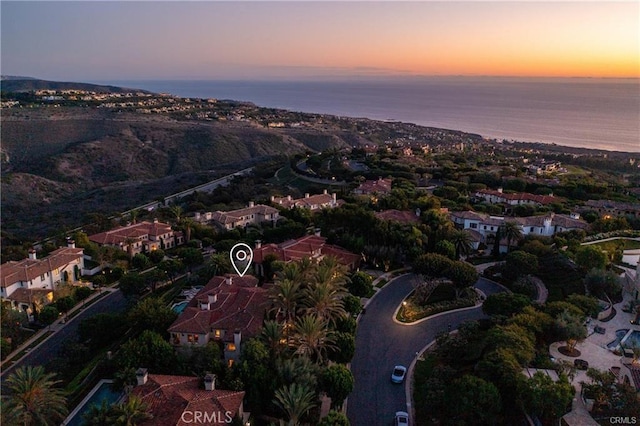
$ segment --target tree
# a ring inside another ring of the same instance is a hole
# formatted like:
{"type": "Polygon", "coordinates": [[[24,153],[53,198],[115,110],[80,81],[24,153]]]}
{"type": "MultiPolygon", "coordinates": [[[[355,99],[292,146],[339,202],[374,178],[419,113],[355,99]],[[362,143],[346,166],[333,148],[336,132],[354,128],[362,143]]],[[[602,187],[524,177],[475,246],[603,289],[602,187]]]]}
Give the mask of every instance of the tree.
{"type": "Polygon", "coordinates": [[[502,226],[503,230],[504,236],[507,240],[507,247],[510,252],[512,241],[519,241],[523,236],[522,231],[520,226],[517,222],[513,221],[505,221],[504,225],[502,226]]]}
{"type": "Polygon", "coordinates": [[[179,249],[176,254],[181,260],[185,266],[191,270],[192,267],[196,265],[201,264],[204,260],[202,253],[199,249],[195,248],[188,247],[184,247],[179,249]]]}
{"type": "Polygon", "coordinates": [[[465,262],[459,261],[455,261],[452,265],[450,269],[446,271],[446,275],[453,283],[456,289],[457,296],[459,297],[460,291],[475,284],[479,278],[479,276],[474,266],[465,262]]]}
{"type": "Polygon", "coordinates": [[[454,262],[442,255],[434,253],[428,253],[419,257],[414,261],[413,268],[413,272],[417,274],[432,278],[439,278],[444,276],[446,272],[450,269],[454,262]]]}
{"type": "Polygon", "coordinates": [[[339,364],[332,365],[322,371],[320,380],[321,384],[321,388],[331,399],[331,408],[338,409],[342,407],[344,401],[353,389],[354,383],[354,379],[350,370],[343,365],[339,364]]]}
{"type": "Polygon", "coordinates": [[[291,385],[278,389],[275,394],[274,404],[285,414],[289,426],[298,426],[302,417],[308,413],[311,409],[317,405],[315,393],[310,388],[293,383],[291,385]]]}
{"type": "Polygon", "coordinates": [[[358,271],[352,275],[347,285],[348,291],[355,296],[362,297],[370,297],[373,292],[373,288],[372,284],[373,280],[370,275],[362,271],[358,271]]]}
{"type": "Polygon", "coordinates": [[[307,288],[304,291],[304,302],[306,306],[305,313],[314,315],[332,324],[338,318],[346,315],[342,299],[347,294],[341,286],[335,285],[329,282],[323,282],[307,288]]]}
{"type": "Polygon", "coordinates": [[[296,353],[308,356],[313,360],[321,363],[324,360],[327,350],[335,348],[332,334],[328,329],[326,321],[319,317],[314,315],[305,315],[297,320],[294,327],[294,343],[296,347],[296,353]]]}
{"type": "Polygon", "coordinates": [[[319,426],[350,426],[349,420],[343,413],[333,410],[328,412],[327,416],[323,417],[318,425],[319,426]]]}
{"type": "Polygon", "coordinates": [[[599,301],[594,297],[587,296],[578,294],[572,294],[567,297],[566,301],[576,306],[582,310],[585,314],[591,317],[596,318],[600,310],[599,301]]]}
{"type": "Polygon", "coordinates": [[[513,293],[500,293],[489,295],[483,303],[482,309],[485,314],[492,316],[498,315],[510,317],[523,311],[525,307],[530,306],[531,302],[527,296],[513,293]]]}
{"type": "Polygon", "coordinates": [[[151,266],[151,262],[148,257],[144,254],[142,253],[138,253],[133,256],[133,257],[131,262],[134,268],[136,268],[140,270],[144,270],[150,267],[151,266]]]}
{"type": "Polygon", "coordinates": [[[144,366],[154,373],[161,374],[168,374],[172,372],[176,364],[176,357],[173,348],[170,343],[164,340],[160,334],[145,329],[138,338],[130,340],[121,346],[117,356],[116,363],[120,369],[131,368],[137,368],[144,366]]]}
{"type": "Polygon", "coordinates": [[[276,360],[276,367],[278,387],[290,385],[294,383],[305,386],[311,389],[317,389],[318,383],[319,367],[306,357],[294,357],[289,359],[280,359],[276,360]]]}
{"type": "Polygon", "coordinates": [[[148,411],[147,405],[143,402],[141,398],[136,395],[130,394],[124,404],[117,405],[114,409],[113,419],[116,426],[135,426],[145,420],[152,418],[151,414],[148,411]]]}
{"type": "Polygon", "coordinates": [[[496,419],[501,411],[502,404],[500,394],[495,385],[478,377],[470,375],[466,375],[453,381],[447,388],[445,392],[446,410],[446,416],[442,417],[443,424],[460,426],[471,425],[489,425],[494,424],[496,419]]]}
{"type": "Polygon", "coordinates": [[[585,285],[589,293],[590,294],[600,298],[606,299],[607,296],[613,298],[621,292],[622,286],[619,277],[614,272],[601,270],[601,269],[594,268],[589,271],[585,277],[585,285]]]}
{"type": "Polygon", "coordinates": [[[440,254],[448,258],[453,260],[458,258],[456,254],[456,248],[453,242],[446,240],[442,240],[437,242],[434,248],[436,254],[440,254]]]}
{"type": "MultiPolygon", "coordinates": [[[[363,307],[360,298],[350,294],[345,295],[342,300],[344,309],[348,314],[352,315],[358,315],[362,311],[363,307]]],[[[339,318],[335,320],[337,321],[339,319],[339,318]]]]}
{"type": "Polygon", "coordinates": [[[122,336],[129,326],[123,314],[107,313],[99,313],[81,321],[78,327],[78,334],[81,342],[87,342],[91,351],[95,351],[108,345],[114,342],[122,336]]]}
{"type": "Polygon", "coordinates": [[[539,266],[537,256],[518,250],[519,251],[514,251],[507,254],[506,259],[505,268],[508,275],[514,278],[520,276],[534,274],[538,272],[539,266]]]}
{"type": "Polygon", "coordinates": [[[70,296],[66,296],[61,298],[60,298],[55,301],[55,304],[58,310],[66,314],[69,310],[75,306],[76,302],[74,298],[70,296]]]}
{"type": "Polygon", "coordinates": [[[277,281],[274,286],[269,289],[269,297],[273,305],[272,311],[283,315],[285,324],[291,323],[296,316],[300,306],[299,306],[303,295],[299,283],[290,279],[285,278],[277,281]]]}
{"type": "Polygon", "coordinates": [[[46,325],[52,324],[59,316],[60,314],[57,308],[53,305],[47,305],[41,310],[38,316],[39,321],[46,325]]]}
{"type": "Polygon", "coordinates": [[[528,413],[536,415],[542,420],[544,424],[552,424],[557,423],[557,420],[566,413],[575,394],[575,390],[571,385],[565,375],[560,375],[559,379],[556,383],[546,374],[540,372],[536,372],[531,379],[524,381],[520,391],[520,397],[528,413]]]}
{"type": "Polygon", "coordinates": [[[57,425],[67,416],[66,400],[61,389],[55,387],[60,381],[54,380],[55,375],[51,373],[46,373],[42,366],[29,366],[19,368],[6,379],[6,398],[3,405],[3,417],[8,424],[25,425],[57,425]]]}
{"type": "Polygon", "coordinates": [[[269,349],[263,342],[256,338],[252,338],[243,344],[239,362],[237,363],[238,373],[240,378],[245,385],[244,389],[246,392],[247,403],[251,408],[252,413],[258,415],[268,408],[269,396],[273,395],[276,384],[274,366],[270,356],[269,349]]]}
{"type": "Polygon", "coordinates": [[[565,311],[569,313],[574,316],[581,318],[582,320],[586,319],[586,315],[582,309],[575,305],[568,302],[558,301],[554,302],[550,302],[544,305],[543,310],[555,319],[556,319],[565,311]]]}
{"type": "Polygon", "coordinates": [[[467,256],[471,252],[472,248],[472,242],[471,235],[467,232],[463,230],[455,230],[450,233],[448,238],[450,242],[454,245],[455,251],[455,259],[459,259],[463,256],[467,256]]]}
{"type": "Polygon", "coordinates": [[[157,268],[165,272],[173,284],[175,283],[175,279],[184,269],[184,265],[181,260],[171,259],[167,259],[160,262],[157,266],[157,268]]]}
{"type": "Polygon", "coordinates": [[[223,359],[223,354],[221,349],[217,342],[211,341],[205,346],[196,346],[192,347],[189,356],[181,360],[183,373],[186,375],[202,377],[209,373],[213,373],[220,378],[225,370],[225,365],[223,359]]]}
{"type": "Polygon", "coordinates": [[[122,292],[126,297],[137,296],[143,293],[146,288],[146,284],[143,276],[139,274],[135,273],[127,273],[120,278],[120,282],[119,287],[122,292]]]}
{"type": "Polygon", "coordinates": [[[583,271],[587,271],[596,268],[594,269],[604,270],[607,264],[607,254],[596,246],[594,245],[588,245],[584,246],[580,246],[576,251],[575,256],[575,262],[583,271]]]}
{"type": "Polygon", "coordinates": [[[167,329],[175,320],[179,315],[165,304],[161,298],[148,297],[136,304],[130,311],[128,315],[128,320],[135,332],[140,332],[144,330],[151,330],[165,337],[168,337],[167,329]]]}
{"type": "Polygon", "coordinates": [[[334,337],[335,343],[335,349],[330,351],[328,356],[330,360],[340,363],[346,363],[350,362],[354,355],[355,351],[355,337],[352,333],[336,332],[334,337]]]}
{"type": "Polygon", "coordinates": [[[112,407],[108,402],[107,399],[103,399],[100,405],[95,404],[91,405],[89,409],[81,416],[84,422],[83,424],[89,426],[111,426],[114,420],[113,419],[114,411],[112,407]]]}
{"type": "Polygon", "coordinates": [[[155,249],[157,250],[153,250],[147,254],[148,259],[154,264],[158,265],[157,264],[164,260],[165,254],[164,250],[160,249],[155,249]]]}
{"type": "Polygon", "coordinates": [[[583,323],[583,318],[573,315],[567,311],[564,311],[556,320],[556,331],[560,339],[566,341],[567,349],[572,353],[575,349],[576,345],[587,337],[587,330],[583,323]]]}
{"type": "Polygon", "coordinates": [[[74,296],[76,300],[83,300],[90,296],[92,291],[89,287],[85,287],[84,286],[80,287],[77,287],[74,292],[74,296]]]}
{"type": "Polygon", "coordinates": [[[524,328],[514,324],[495,326],[489,330],[486,340],[488,348],[492,350],[496,350],[502,348],[509,350],[514,356],[521,366],[525,366],[534,358],[535,352],[535,340],[533,335],[524,328]]]}

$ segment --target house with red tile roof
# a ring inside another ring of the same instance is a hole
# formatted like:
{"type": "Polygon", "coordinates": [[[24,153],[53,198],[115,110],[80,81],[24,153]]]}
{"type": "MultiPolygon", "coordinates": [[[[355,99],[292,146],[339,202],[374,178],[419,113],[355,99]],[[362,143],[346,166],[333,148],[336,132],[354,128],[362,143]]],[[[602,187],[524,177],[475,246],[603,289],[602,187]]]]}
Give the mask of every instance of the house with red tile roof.
{"type": "Polygon", "coordinates": [[[346,266],[351,270],[356,269],[360,264],[361,256],[350,252],[340,247],[326,243],[326,238],[316,235],[308,235],[303,237],[278,244],[269,244],[263,245],[258,242],[253,250],[253,262],[256,268],[256,273],[261,277],[263,273],[262,264],[266,256],[271,255],[275,256],[279,260],[285,262],[295,261],[307,258],[319,261],[324,257],[328,256],[335,257],[339,263],[346,266]]]}
{"type": "Polygon", "coordinates": [[[187,305],[180,315],[168,329],[171,343],[177,346],[204,346],[211,341],[219,341],[224,347],[225,359],[234,361],[238,359],[242,340],[254,337],[261,331],[265,313],[270,306],[267,287],[257,287],[258,281],[255,277],[249,275],[241,276],[233,274],[213,277],[195,296],[187,305]]]}
{"type": "Polygon", "coordinates": [[[114,229],[89,236],[89,240],[102,246],[110,246],[118,248],[133,255],[144,252],[148,252],[160,249],[167,249],[172,248],[183,243],[183,237],[182,233],[173,231],[171,225],[154,220],[153,222],[145,221],[120,227],[114,229]]]}
{"type": "Polygon", "coordinates": [[[53,301],[53,293],[59,285],[67,283],[72,284],[79,282],[81,278],[81,272],[84,267],[84,249],[75,247],[74,241],[69,240],[66,247],[58,248],[42,259],[38,259],[35,250],[29,250],[29,258],[18,261],[10,261],[0,265],[0,298],[11,301],[12,308],[23,310],[29,313],[33,310],[33,302],[40,302],[47,303],[53,301]]]}
{"type": "Polygon", "coordinates": [[[528,193],[504,193],[501,187],[497,190],[483,189],[476,191],[475,196],[477,198],[493,204],[506,204],[512,206],[527,204],[532,204],[540,206],[561,202],[561,198],[550,195],[539,195],[528,193]]]}
{"type": "Polygon", "coordinates": [[[284,197],[278,197],[272,196],[270,200],[273,204],[281,206],[287,209],[291,209],[295,207],[316,211],[325,208],[333,208],[337,207],[343,203],[343,201],[337,199],[337,193],[328,194],[328,190],[324,190],[322,194],[311,195],[307,192],[303,198],[294,199],[290,196],[284,197]]]}
{"type": "Polygon", "coordinates": [[[420,224],[420,219],[419,212],[407,211],[401,211],[399,210],[391,209],[383,211],[374,213],[377,218],[381,220],[390,221],[396,222],[404,224],[420,224]]]}
{"type": "Polygon", "coordinates": [[[231,230],[237,227],[245,227],[251,224],[257,224],[265,222],[270,222],[275,225],[279,218],[279,211],[273,207],[262,204],[257,205],[253,202],[249,202],[248,207],[230,211],[221,211],[201,213],[196,213],[194,219],[202,223],[211,222],[222,229],[227,230],[231,230]]]}
{"type": "Polygon", "coordinates": [[[377,180],[367,180],[359,185],[355,190],[354,188],[354,193],[358,195],[383,195],[387,194],[391,191],[392,185],[392,178],[380,178],[377,180]]]}
{"type": "Polygon", "coordinates": [[[130,394],[139,397],[146,406],[151,418],[138,423],[139,426],[185,426],[195,424],[222,425],[229,424],[235,419],[239,419],[244,423],[248,418],[248,413],[244,412],[243,407],[244,391],[235,391],[216,389],[216,377],[210,374],[204,377],[204,384],[198,377],[163,375],[149,374],[146,368],[139,368],[136,372],[137,385],[132,390],[130,394]]]}

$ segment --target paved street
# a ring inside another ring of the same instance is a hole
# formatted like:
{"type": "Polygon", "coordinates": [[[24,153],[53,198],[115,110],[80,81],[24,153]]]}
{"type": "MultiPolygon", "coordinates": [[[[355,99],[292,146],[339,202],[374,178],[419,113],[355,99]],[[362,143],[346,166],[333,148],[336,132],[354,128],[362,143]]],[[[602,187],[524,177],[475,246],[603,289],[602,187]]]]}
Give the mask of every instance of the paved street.
{"type": "MultiPolygon", "coordinates": [[[[381,289],[370,302],[358,325],[355,355],[350,366],[355,378],[355,388],[348,399],[347,412],[351,425],[356,426],[391,425],[396,411],[408,411],[404,385],[392,384],[390,380],[391,373],[394,365],[401,364],[408,367],[417,354],[441,332],[456,328],[463,322],[484,317],[480,307],[459,312],[453,312],[434,317],[414,325],[403,325],[393,321],[393,314],[404,298],[411,292],[414,275],[405,275],[394,280],[381,289]]],[[[502,287],[482,278],[476,283],[476,287],[487,295],[504,291],[502,287]]]]}
{"type": "Polygon", "coordinates": [[[75,339],[78,327],[81,321],[99,313],[116,312],[124,311],[126,304],[126,299],[119,290],[112,292],[85,309],[41,344],[32,350],[23,359],[9,367],[4,368],[2,372],[2,380],[12,371],[16,368],[23,365],[43,365],[55,357],[65,342],[75,339]]]}

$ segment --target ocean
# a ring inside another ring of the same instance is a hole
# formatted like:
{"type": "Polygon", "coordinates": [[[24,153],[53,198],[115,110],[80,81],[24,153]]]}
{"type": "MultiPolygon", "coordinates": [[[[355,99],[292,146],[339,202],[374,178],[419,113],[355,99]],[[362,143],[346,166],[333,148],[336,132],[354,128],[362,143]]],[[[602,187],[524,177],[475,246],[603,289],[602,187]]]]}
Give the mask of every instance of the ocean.
{"type": "Polygon", "coordinates": [[[476,133],[489,138],[548,143],[577,147],[623,151],[640,152],[640,81],[635,79],[534,78],[462,77],[391,77],[329,81],[265,81],[149,80],[96,82],[143,89],[186,97],[228,99],[252,102],[260,106],[279,108],[297,111],[384,120],[396,120],[421,125],[476,133]]]}

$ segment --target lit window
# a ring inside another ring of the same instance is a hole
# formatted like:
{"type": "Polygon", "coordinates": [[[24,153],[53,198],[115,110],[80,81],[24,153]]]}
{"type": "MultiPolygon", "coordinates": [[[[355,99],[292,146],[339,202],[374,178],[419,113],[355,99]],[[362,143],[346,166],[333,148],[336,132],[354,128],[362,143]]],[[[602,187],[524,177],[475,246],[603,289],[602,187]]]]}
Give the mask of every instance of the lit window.
{"type": "Polygon", "coordinates": [[[236,345],[233,343],[229,343],[227,346],[227,350],[230,351],[235,351],[236,349],[236,345]]]}
{"type": "Polygon", "coordinates": [[[220,338],[221,336],[221,330],[217,330],[219,329],[215,330],[214,334],[215,336],[215,338],[220,338]]]}

